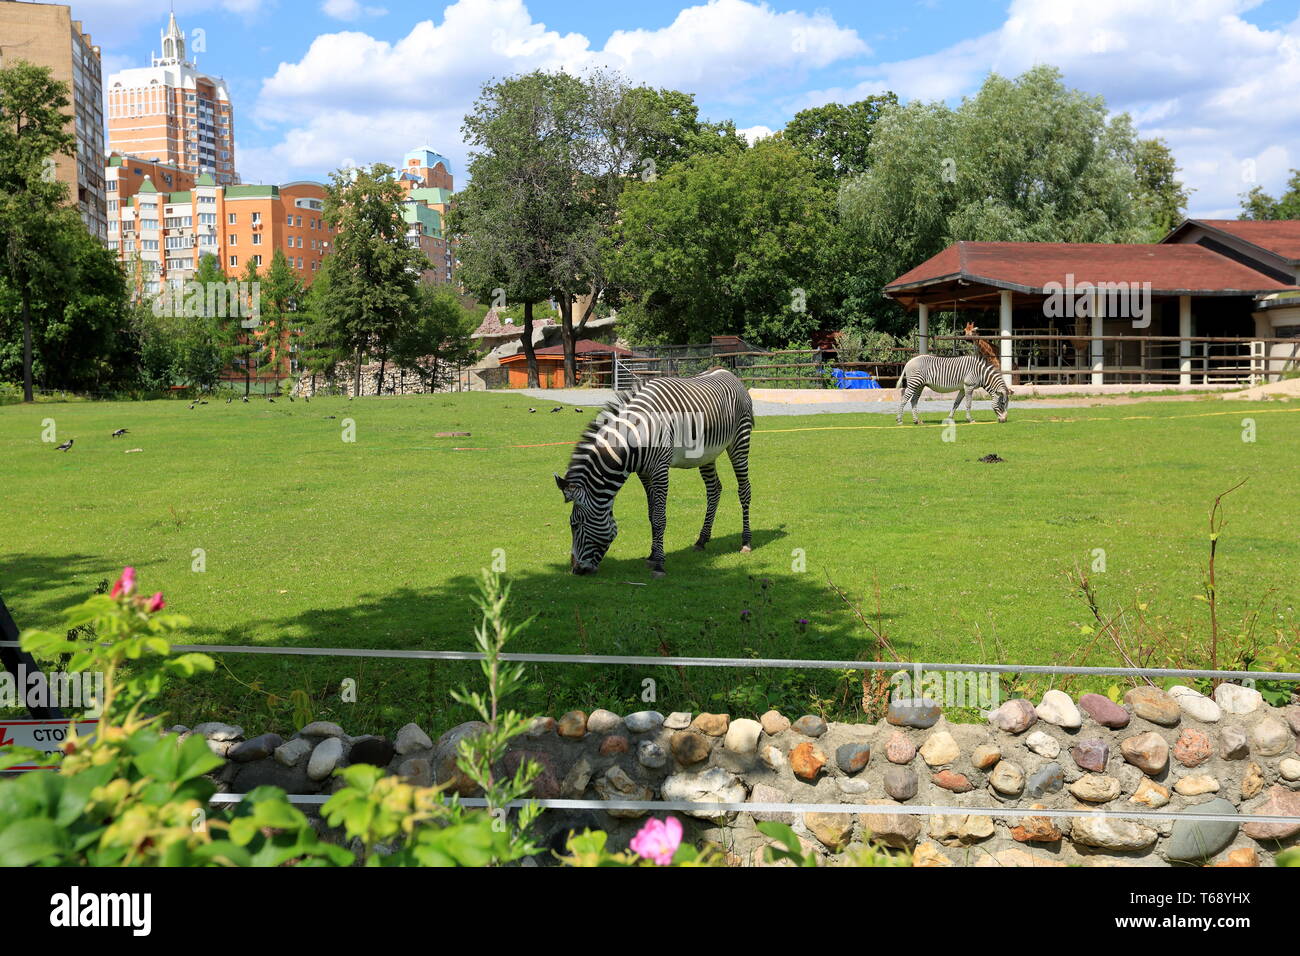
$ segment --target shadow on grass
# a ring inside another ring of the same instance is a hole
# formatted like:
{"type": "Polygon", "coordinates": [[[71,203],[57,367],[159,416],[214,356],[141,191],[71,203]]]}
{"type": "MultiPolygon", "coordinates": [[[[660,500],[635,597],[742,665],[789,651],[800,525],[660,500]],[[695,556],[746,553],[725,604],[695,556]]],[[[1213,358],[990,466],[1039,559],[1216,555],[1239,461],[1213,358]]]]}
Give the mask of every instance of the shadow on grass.
{"type": "Polygon", "coordinates": [[[31,628],[57,628],[62,619],[62,612],[93,595],[99,582],[116,578],[122,569],[106,565],[102,557],[80,554],[56,556],[21,553],[0,555],[0,591],[20,630],[31,628]]]}
{"type": "MultiPolygon", "coordinates": [[[[707,552],[670,551],[665,579],[652,579],[641,557],[608,557],[596,576],[569,575],[566,554],[548,566],[515,573],[507,567],[511,621],[534,620],[508,647],[517,652],[665,657],[794,658],[849,660],[874,656],[872,638],[816,571],[763,576],[747,569],[738,534],[713,539],[707,552]]],[[[444,729],[472,715],[450,697],[454,687],[483,687],[478,663],[357,658],[221,654],[217,677],[169,694],[168,706],[179,718],[253,721],[257,729],[291,730],[289,695],[301,690],[311,702],[311,718],[337,720],[350,732],[391,732],[412,719],[429,729],[444,729]],[[343,699],[347,681],[357,689],[354,704],[343,699]]],[[[508,706],[533,714],[560,714],[567,710],[603,707],[622,713],[643,709],[727,712],[757,716],[770,707],[854,719],[861,693],[859,673],[822,669],[682,667],[603,664],[527,664],[525,686],[508,706]]],[[[474,650],[474,627],[479,623],[477,575],[461,574],[428,589],[398,587],[345,605],[325,606],[279,618],[266,617],[229,628],[191,631],[194,643],[247,644],[250,634],[270,635],[273,646],[474,650]]],[[[756,532],[755,548],[780,547],[786,532],[781,529],[756,532]]]]}

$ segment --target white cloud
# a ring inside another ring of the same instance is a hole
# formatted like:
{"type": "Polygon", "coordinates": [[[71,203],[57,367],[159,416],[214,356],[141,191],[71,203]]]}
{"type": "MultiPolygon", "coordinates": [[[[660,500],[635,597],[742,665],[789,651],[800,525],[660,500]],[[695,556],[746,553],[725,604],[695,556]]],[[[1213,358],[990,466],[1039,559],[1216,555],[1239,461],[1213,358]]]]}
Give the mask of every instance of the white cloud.
{"type": "Polygon", "coordinates": [[[329,17],[343,21],[351,22],[366,17],[376,17],[386,15],[388,11],[384,8],[365,6],[356,0],[326,0],[321,5],[321,10],[329,17]]]}
{"type": "Polygon", "coordinates": [[[760,125],[750,127],[736,130],[744,138],[751,146],[759,140],[772,136],[775,131],[767,126],[760,125]]]}
{"type": "Polygon", "coordinates": [[[870,51],[858,35],[822,13],[776,12],[766,4],[737,0],[714,0],[682,10],[670,25],[657,30],[617,30],[598,51],[582,33],[560,33],[533,19],[522,0],[459,0],[444,9],[441,23],[428,20],[415,24],[405,37],[390,43],[356,30],[318,35],[300,61],[282,64],[266,79],[252,116],[259,125],[289,127],[275,146],[239,151],[239,167],[246,179],[280,180],[288,174],[277,164],[291,161],[297,174],[320,175],[342,154],[356,152],[359,135],[374,152],[372,160],[392,161],[418,140],[428,139],[464,167],[459,125],[485,80],[540,69],[614,68],[636,81],[696,92],[700,101],[735,103],[775,95],[818,68],[870,51]],[[396,156],[378,146],[406,129],[396,156]]]}
{"type": "Polygon", "coordinates": [[[866,70],[867,79],[854,87],[820,90],[800,97],[798,106],[852,100],[885,87],[905,98],[950,100],[975,91],[990,69],[1011,76],[1042,62],[1060,67],[1070,85],[1103,96],[1111,110],[1131,113],[1142,135],[1164,137],[1175,153],[1185,182],[1193,189],[1190,212],[1207,217],[1235,217],[1239,195],[1254,183],[1242,177],[1253,159],[1258,183],[1276,191],[1289,168],[1300,165],[1300,150],[1294,144],[1300,131],[1300,17],[1282,29],[1260,29],[1240,15],[1255,4],[1244,0],[1143,0],[1090,0],[1085,4],[1061,3],[1057,0],[1014,0],[1000,29],[922,57],[880,64],[866,70]]]}

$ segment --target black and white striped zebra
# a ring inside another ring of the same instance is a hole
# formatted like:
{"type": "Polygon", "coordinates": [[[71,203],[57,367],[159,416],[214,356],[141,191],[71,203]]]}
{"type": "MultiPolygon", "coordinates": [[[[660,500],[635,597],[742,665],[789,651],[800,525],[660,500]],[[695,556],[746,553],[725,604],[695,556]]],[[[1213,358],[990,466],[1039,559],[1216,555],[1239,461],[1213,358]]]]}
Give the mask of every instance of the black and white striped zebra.
{"type": "Polygon", "coordinates": [[[982,388],[993,396],[994,408],[999,422],[1006,422],[1009,399],[1009,389],[996,359],[990,356],[991,348],[982,339],[977,341],[979,347],[973,355],[949,357],[926,354],[915,356],[906,363],[899,379],[900,400],[896,422],[902,424],[904,408],[910,400],[914,425],[919,423],[916,407],[923,390],[928,387],[937,392],[957,391],[956,398],[946,421],[952,421],[964,395],[967,420],[972,422],[971,405],[975,389],[982,388]]]}
{"type": "Polygon", "coordinates": [[[631,474],[638,475],[646,491],[653,542],[646,562],[656,578],[664,574],[664,534],[670,468],[699,468],[706,487],[706,514],[695,548],[702,551],[710,538],[721,489],[715,461],[725,449],[736,476],[742,512],[742,552],[751,551],[749,512],[751,490],[748,472],[748,452],[753,423],[752,403],[743,382],[728,370],[716,369],[690,378],[663,377],[651,379],[634,392],[621,395],[606,407],[579,440],[564,477],[554,476],[565,500],[573,503],[571,569],[574,574],[594,574],[617,534],[612,500],[631,474]]]}

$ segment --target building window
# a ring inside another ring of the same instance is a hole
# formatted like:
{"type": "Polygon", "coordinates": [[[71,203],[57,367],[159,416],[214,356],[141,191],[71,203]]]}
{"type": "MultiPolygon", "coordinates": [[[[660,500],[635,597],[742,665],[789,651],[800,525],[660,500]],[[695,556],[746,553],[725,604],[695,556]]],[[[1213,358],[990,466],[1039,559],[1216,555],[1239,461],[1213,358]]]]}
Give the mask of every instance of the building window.
{"type": "Polygon", "coordinates": [[[228,234],[228,245],[233,246],[237,245],[237,234],[228,234]]]}
{"type": "Polygon", "coordinates": [[[255,210],[252,214],[252,223],[256,224],[260,224],[261,220],[261,213],[255,210]]]}
{"type": "Polygon", "coordinates": [[[233,225],[237,224],[237,213],[228,213],[228,224],[233,225]]]}
{"type": "Polygon", "coordinates": [[[238,266],[238,257],[232,254],[229,258],[229,263],[230,267],[234,267],[238,266]]]}

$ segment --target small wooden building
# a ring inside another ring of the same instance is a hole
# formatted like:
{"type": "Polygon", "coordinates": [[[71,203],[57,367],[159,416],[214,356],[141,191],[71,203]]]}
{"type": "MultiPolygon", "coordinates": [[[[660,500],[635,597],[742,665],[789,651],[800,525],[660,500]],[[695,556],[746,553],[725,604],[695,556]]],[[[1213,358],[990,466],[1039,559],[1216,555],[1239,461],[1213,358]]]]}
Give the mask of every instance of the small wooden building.
{"type": "MultiPolygon", "coordinates": [[[[584,363],[600,362],[600,371],[607,377],[610,370],[609,361],[612,357],[623,357],[632,355],[630,350],[615,345],[584,339],[575,342],[575,354],[578,365],[578,375],[582,377],[584,363]]],[[[538,369],[539,386],[543,388],[564,388],[564,350],[563,345],[535,349],[538,369]]],[[[512,388],[524,388],[528,386],[527,374],[528,370],[526,354],[522,351],[500,359],[500,366],[507,370],[507,387],[512,388]]]]}

